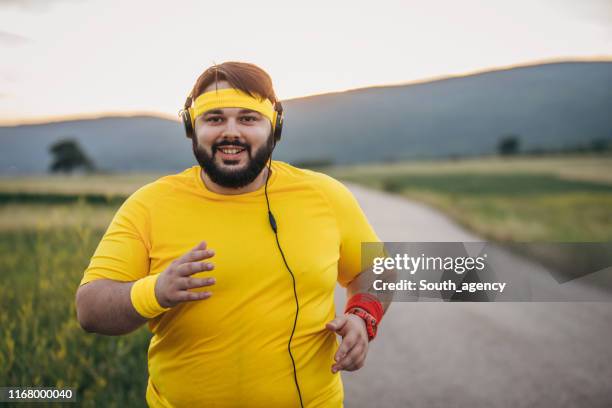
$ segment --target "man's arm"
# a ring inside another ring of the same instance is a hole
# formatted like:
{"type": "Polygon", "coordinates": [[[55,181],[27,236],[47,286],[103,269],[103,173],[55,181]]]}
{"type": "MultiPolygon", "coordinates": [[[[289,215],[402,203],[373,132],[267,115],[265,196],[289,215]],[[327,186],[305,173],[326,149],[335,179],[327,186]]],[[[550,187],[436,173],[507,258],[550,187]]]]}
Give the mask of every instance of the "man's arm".
{"type": "Polygon", "coordinates": [[[133,282],[121,282],[108,279],[98,279],[79,287],[76,294],[76,303],[77,317],[80,325],[85,331],[107,335],[120,335],[130,333],[144,324],[148,320],[137,313],[131,301],[130,293],[133,282]]]}
{"type": "Polygon", "coordinates": [[[373,284],[375,280],[380,280],[385,283],[396,282],[397,278],[397,273],[394,269],[388,270],[381,274],[375,274],[373,271],[373,267],[369,267],[363,271],[352,280],[347,287],[347,300],[358,293],[366,293],[376,297],[381,303],[383,307],[383,311],[385,314],[393,298],[393,293],[389,292],[382,294],[377,292],[374,288],[373,284]]]}
{"type": "MultiPolygon", "coordinates": [[[[332,365],[332,373],[342,370],[352,371],[360,369],[365,363],[368,347],[368,336],[365,322],[358,316],[351,314],[336,317],[333,321],[327,323],[326,328],[335,332],[344,338],[334,357],[336,363],[332,365]]],[[[373,286],[373,282],[378,279],[384,282],[393,282],[397,279],[397,274],[395,270],[389,270],[380,275],[374,274],[371,267],[364,270],[351,281],[347,287],[347,306],[350,298],[359,293],[366,293],[376,297],[382,305],[384,314],[388,308],[393,298],[392,294],[378,294],[373,286]]]]}

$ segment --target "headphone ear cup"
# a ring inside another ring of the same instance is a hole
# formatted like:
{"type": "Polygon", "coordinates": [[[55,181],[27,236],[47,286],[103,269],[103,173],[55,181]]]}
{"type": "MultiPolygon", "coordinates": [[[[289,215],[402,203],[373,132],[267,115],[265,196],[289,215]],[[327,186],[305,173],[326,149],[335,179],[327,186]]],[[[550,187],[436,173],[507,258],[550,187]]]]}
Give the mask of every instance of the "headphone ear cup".
{"type": "Polygon", "coordinates": [[[277,102],[279,108],[280,109],[276,111],[276,121],[275,125],[274,138],[275,142],[279,142],[281,138],[282,133],[283,121],[283,112],[282,105],[280,105],[280,102],[277,102]]]}
{"type": "Polygon", "coordinates": [[[186,137],[192,139],[195,135],[195,134],[192,123],[190,114],[188,109],[185,109],[181,111],[181,116],[183,123],[186,135],[186,137]]]}

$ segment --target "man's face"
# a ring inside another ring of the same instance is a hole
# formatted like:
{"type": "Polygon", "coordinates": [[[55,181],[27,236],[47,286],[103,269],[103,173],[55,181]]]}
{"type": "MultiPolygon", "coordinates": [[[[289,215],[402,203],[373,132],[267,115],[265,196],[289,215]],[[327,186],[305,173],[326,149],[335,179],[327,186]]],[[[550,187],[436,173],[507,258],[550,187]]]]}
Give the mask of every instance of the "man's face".
{"type": "MultiPolygon", "coordinates": [[[[263,169],[272,152],[274,145],[271,123],[266,117],[257,112],[241,108],[222,108],[206,112],[195,120],[195,137],[193,141],[193,152],[200,165],[213,182],[223,187],[234,188],[244,187],[253,182],[263,169]]],[[[230,88],[229,84],[225,81],[220,81],[216,84],[219,89],[230,88]]],[[[204,92],[216,89],[213,82],[204,92]]]]}

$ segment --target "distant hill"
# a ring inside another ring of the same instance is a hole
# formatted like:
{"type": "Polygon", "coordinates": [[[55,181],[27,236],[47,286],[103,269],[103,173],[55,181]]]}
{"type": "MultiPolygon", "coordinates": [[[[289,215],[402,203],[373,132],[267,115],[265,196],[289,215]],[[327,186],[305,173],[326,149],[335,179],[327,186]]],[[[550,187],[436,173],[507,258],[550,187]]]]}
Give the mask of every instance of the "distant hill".
{"type": "MultiPolygon", "coordinates": [[[[565,62],[514,68],[407,85],[375,87],[294,99],[283,102],[286,118],[282,141],[275,152],[275,159],[293,162],[328,160],[341,164],[394,160],[487,154],[494,153],[500,136],[511,133],[520,135],[523,147],[527,149],[556,149],[590,143],[593,139],[612,139],[612,62],[565,62]]],[[[76,138],[87,153],[100,168],[119,171],[178,171],[196,163],[191,151],[191,142],[185,138],[180,123],[167,119],[140,116],[77,120],[36,125],[0,127],[0,174],[31,173],[47,171],[51,158],[46,148],[58,139],[69,136],[76,138]]]]}
{"type": "Polygon", "coordinates": [[[196,163],[191,150],[191,142],[182,133],[182,126],[178,122],[161,118],[140,116],[142,117],[110,117],[97,119],[68,121],[36,125],[26,125],[11,127],[0,127],[0,173],[45,172],[51,162],[51,157],[47,149],[54,141],[66,137],[76,138],[83,149],[99,168],[116,171],[172,171],[185,168],[196,163]]]}

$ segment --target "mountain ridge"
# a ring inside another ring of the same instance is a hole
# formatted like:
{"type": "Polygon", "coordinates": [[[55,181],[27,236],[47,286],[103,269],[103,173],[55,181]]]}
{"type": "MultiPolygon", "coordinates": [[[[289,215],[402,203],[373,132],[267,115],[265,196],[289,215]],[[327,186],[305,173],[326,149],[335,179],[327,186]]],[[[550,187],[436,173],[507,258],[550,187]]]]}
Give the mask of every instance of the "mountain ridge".
{"type": "MultiPolygon", "coordinates": [[[[506,134],[518,134],[525,149],[554,149],[588,143],[589,139],[612,139],[612,61],[580,62],[554,62],[493,70],[471,75],[450,76],[427,82],[366,87],[283,100],[286,118],[282,141],[275,152],[275,158],[291,162],[327,160],[339,164],[456,156],[469,156],[494,153],[499,138],[506,134]]],[[[75,119],[48,123],[0,126],[0,174],[43,173],[52,159],[45,148],[60,137],[75,137],[100,168],[116,171],[176,171],[195,164],[189,140],[184,137],[182,126],[178,121],[152,115],[115,116],[92,119],[75,119]]]]}

